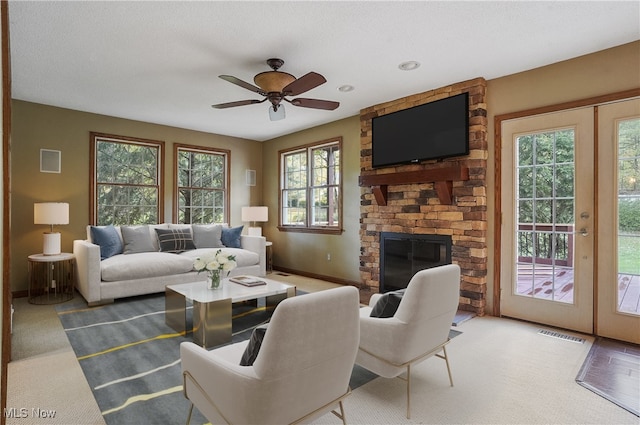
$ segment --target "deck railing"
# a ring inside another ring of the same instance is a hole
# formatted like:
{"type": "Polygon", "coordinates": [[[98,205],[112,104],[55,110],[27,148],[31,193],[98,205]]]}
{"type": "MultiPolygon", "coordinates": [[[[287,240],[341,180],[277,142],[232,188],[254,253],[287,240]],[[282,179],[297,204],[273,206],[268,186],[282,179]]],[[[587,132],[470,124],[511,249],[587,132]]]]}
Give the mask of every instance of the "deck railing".
{"type": "Polygon", "coordinates": [[[574,224],[531,224],[520,223],[518,226],[518,262],[525,263],[531,263],[551,265],[552,264],[563,266],[572,267],[573,261],[574,224]]]}

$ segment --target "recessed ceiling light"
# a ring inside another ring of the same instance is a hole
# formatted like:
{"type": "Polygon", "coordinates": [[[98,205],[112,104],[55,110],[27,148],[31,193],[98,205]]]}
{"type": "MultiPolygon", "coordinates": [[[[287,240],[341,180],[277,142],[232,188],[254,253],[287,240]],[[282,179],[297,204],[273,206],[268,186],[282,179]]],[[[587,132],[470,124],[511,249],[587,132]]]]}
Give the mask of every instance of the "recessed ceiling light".
{"type": "Polygon", "coordinates": [[[338,91],[343,92],[350,92],[354,90],[355,88],[354,86],[350,85],[346,84],[348,85],[344,85],[337,87],[338,91]]]}
{"type": "Polygon", "coordinates": [[[400,69],[406,71],[414,70],[420,67],[420,63],[416,61],[407,61],[399,64],[398,67],[400,69]]]}

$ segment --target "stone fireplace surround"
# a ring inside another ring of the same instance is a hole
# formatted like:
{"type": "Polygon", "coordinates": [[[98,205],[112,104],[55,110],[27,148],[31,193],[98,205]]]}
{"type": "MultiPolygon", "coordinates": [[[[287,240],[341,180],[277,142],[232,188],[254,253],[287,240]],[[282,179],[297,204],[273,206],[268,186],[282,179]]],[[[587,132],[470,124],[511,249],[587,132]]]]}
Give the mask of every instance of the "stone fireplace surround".
{"type": "Polygon", "coordinates": [[[452,239],[452,262],[461,266],[460,309],[483,315],[486,302],[487,272],[487,203],[486,170],[488,151],[486,100],[486,82],[482,77],[413,95],[363,109],[360,114],[361,131],[360,178],[361,193],[360,210],[360,255],[361,299],[366,300],[374,293],[378,292],[380,267],[379,237],[381,232],[420,234],[450,235],[452,239]],[[371,120],[375,117],[452,96],[469,91],[469,134],[470,152],[468,156],[426,161],[420,163],[373,169],[371,165],[371,120]]]}

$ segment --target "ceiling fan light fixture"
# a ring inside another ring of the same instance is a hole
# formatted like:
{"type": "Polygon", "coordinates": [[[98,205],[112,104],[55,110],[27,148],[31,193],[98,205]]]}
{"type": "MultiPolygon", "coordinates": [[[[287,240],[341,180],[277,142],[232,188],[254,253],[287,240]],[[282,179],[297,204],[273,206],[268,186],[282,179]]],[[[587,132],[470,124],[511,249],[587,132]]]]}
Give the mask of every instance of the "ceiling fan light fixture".
{"type": "Polygon", "coordinates": [[[273,105],[269,107],[269,117],[271,121],[276,121],[281,120],[285,118],[285,110],[284,105],[280,104],[278,105],[273,105]]]}
{"type": "Polygon", "coordinates": [[[409,71],[414,70],[420,67],[420,63],[416,61],[407,61],[400,63],[398,66],[399,69],[405,71],[409,71]]]}
{"type": "Polygon", "coordinates": [[[283,88],[291,83],[297,79],[294,76],[290,74],[278,71],[267,71],[257,74],[254,78],[255,84],[263,90],[268,93],[273,92],[281,92],[283,88]]]}

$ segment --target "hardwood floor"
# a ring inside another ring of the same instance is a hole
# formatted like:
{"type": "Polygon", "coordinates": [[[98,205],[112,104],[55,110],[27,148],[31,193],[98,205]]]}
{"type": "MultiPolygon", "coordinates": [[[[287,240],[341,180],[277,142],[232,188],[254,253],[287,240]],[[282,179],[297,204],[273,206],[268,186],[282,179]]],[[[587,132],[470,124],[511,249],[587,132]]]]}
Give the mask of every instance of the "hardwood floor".
{"type": "MultiPolygon", "coordinates": [[[[545,299],[568,303],[573,303],[574,277],[572,268],[556,267],[554,271],[550,266],[538,265],[536,269],[535,278],[531,272],[531,266],[519,266],[518,271],[517,294],[532,296],[536,298],[545,299]]],[[[618,293],[618,308],[620,312],[629,313],[640,314],[640,275],[624,274],[619,274],[617,283],[618,293]]]]}

